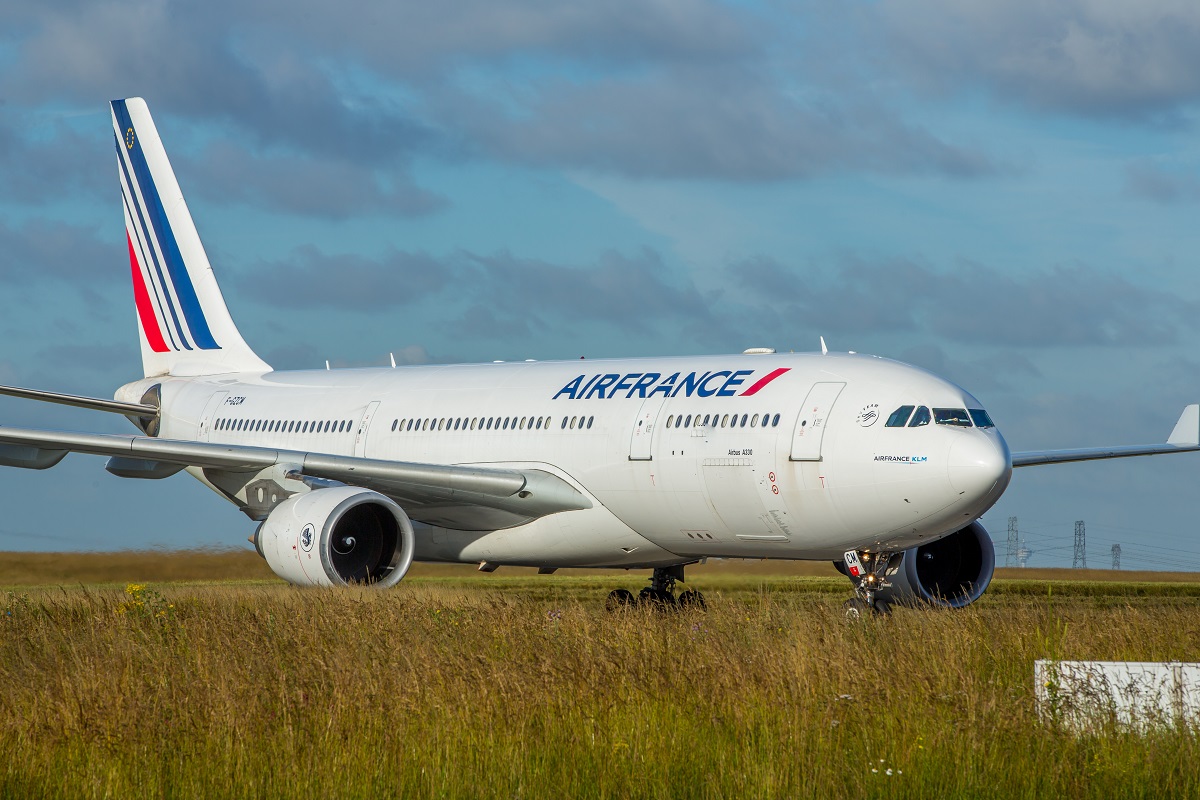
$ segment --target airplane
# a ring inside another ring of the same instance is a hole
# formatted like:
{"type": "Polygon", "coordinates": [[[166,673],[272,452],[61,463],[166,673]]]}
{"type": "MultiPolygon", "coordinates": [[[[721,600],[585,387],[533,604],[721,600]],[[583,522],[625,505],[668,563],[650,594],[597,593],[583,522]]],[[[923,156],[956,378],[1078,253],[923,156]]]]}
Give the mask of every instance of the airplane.
{"type": "Polygon", "coordinates": [[[1014,467],[1200,450],[1200,405],[1187,406],[1166,443],[1013,453],[979,401],[957,385],[920,368],[872,355],[828,352],[787,354],[759,348],[735,355],[394,367],[276,372],[245,343],[228,309],[145,101],[133,97],[110,103],[144,376],[119,388],[112,400],[1,386],[2,394],[124,415],[139,429],[133,436],[0,428],[0,465],[45,470],[72,452],[108,456],[106,470],[125,478],[162,479],[185,470],[259,524],[250,540],[277,576],[297,585],[394,587],[415,561],[473,563],[486,572],[500,567],[649,569],[652,577],[637,596],[623,587],[610,592],[605,605],[704,606],[699,591],[674,592],[687,566],[713,558],[831,560],[854,583],[846,614],[855,617],[884,612],[897,603],[961,609],[980,598],[995,568],[994,545],[979,520],[1008,487],[1014,467]]]}

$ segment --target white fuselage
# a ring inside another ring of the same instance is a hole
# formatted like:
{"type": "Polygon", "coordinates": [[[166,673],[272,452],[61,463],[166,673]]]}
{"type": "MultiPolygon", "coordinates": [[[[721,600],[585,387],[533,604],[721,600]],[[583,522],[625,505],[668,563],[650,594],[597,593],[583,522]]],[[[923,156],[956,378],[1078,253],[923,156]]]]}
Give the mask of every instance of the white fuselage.
{"type": "Polygon", "coordinates": [[[775,354],[726,356],[434,366],[147,379],[121,388],[116,397],[135,402],[152,384],[162,384],[162,437],[409,462],[541,469],[565,479],[593,502],[591,509],[553,514],[524,525],[497,531],[459,530],[450,522],[433,519],[418,527],[417,559],[540,566],[649,566],[712,557],[835,559],[848,549],[907,549],[946,535],[977,519],[1000,497],[1012,473],[1009,451],[997,429],[931,423],[920,427],[887,427],[886,420],[898,406],[979,410],[979,402],[955,385],[915,367],[863,355],[775,354]]]}

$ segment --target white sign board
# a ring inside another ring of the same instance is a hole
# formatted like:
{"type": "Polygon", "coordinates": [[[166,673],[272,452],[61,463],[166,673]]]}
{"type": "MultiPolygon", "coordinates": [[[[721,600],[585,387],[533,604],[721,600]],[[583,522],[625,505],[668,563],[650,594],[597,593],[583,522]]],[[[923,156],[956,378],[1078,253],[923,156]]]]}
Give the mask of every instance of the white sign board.
{"type": "Polygon", "coordinates": [[[1166,662],[1071,661],[1037,660],[1034,673],[1038,711],[1043,720],[1058,723],[1077,730],[1085,730],[1112,724],[1141,729],[1160,726],[1200,725],[1200,663],[1166,662]]]}

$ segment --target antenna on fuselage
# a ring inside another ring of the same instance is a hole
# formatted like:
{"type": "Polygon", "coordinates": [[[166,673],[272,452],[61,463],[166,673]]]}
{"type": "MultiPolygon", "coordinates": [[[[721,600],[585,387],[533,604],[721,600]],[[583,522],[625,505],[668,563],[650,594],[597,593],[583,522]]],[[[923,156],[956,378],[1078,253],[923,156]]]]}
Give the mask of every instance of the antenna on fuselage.
{"type": "Polygon", "coordinates": [[[397,365],[395,360],[394,353],[389,353],[391,363],[391,367],[394,369],[397,365]]]}
{"type": "Polygon", "coordinates": [[[325,360],[325,365],[328,372],[331,369],[329,360],[325,360]]]}
{"type": "Polygon", "coordinates": [[[823,355],[828,355],[828,350],[825,340],[824,340],[823,336],[820,337],[821,351],[823,355]]]}

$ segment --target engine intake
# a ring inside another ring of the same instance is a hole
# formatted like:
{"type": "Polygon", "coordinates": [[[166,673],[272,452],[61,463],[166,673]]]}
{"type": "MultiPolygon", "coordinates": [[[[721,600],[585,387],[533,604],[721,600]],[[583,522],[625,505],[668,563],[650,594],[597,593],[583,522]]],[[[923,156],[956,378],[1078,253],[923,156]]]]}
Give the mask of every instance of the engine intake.
{"type": "Polygon", "coordinates": [[[986,530],[978,520],[963,529],[935,541],[903,552],[896,566],[889,568],[885,577],[890,584],[876,595],[887,603],[911,604],[921,602],[944,608],[962,608],[977,600],[989,586],[995,567],[994,545],[986,530]]]}
{"type": "Polygon", "coordinates": [[[368,584],[376,588],[390,588],[403,578],[411,564],[414,550],[413,527],[407,515],[394,501],[379,493],[357,487],[339,487],[318,489],[291,497],[277,505],[256,531],[253,538],[256,548],[278,576],[293,584],[316,586],[342,586],[354,584],[368,584]]]}

